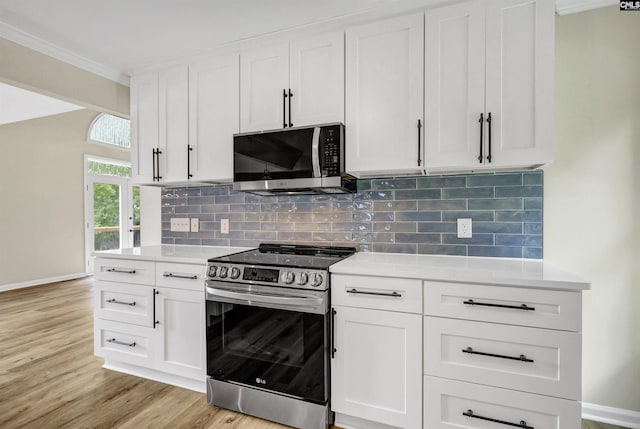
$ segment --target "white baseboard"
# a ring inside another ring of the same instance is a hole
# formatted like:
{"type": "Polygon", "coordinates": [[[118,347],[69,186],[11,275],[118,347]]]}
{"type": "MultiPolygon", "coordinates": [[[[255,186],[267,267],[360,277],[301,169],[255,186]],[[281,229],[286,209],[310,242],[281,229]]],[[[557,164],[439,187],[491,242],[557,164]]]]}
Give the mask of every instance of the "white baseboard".
{"type": "Polygon", "coordinates": [[[77,273],[54,277],[42,279],[33,280],[24,282],[2,285],[0,285],[0,292],[17,289],[40,285],[57,282],[71,280],[81,278],[88,275],[84,272],[80,273],[77,273]]]}
{"type": "Polygon", "coordinates": [[[623,428],[640,429],[640,412],[588,403],[582,402],[582,418],[584,419],[625,427],[623,428]]]}
{"type": "Polygon", "coordinates": [[[140,367],[136,365],[105,359],[102,367],[106,369],[124,373],[135,376],[145,378],[202,393],[206,393],[206,387],[205,376],[203,375],[202,380],[196,380],[171,374],[165,373],[148,368],[140,367]]]}

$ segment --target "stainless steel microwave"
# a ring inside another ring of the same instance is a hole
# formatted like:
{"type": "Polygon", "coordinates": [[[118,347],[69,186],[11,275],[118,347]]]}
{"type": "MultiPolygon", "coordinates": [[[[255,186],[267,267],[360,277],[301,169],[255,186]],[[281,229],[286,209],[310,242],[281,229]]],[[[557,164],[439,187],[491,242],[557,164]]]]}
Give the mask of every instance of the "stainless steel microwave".
{"type": "Polygon", "coordinates": [[[263,195],[328,194],[356,192],[357,182],[355,178],[345,173],[344,144],[344,126],[341,122],[322,125],[237,134],[234,135],[234,180],[233,189],[263,195]]]}

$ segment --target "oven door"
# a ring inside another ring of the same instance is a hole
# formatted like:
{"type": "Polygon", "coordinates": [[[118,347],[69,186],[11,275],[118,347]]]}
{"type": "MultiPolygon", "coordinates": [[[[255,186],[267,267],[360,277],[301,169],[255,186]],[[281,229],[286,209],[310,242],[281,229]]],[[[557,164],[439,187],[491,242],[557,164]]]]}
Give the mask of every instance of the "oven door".
{"type": "Polygon", "coordinates": [[[328,401],[328,376],[329,355],[328,338],[329,327],[328,306],[328,292],[293,290],[281,288],[207,281],[206,291],[207,373],[211,378],[270,391],[323,405],[328,401]]]}

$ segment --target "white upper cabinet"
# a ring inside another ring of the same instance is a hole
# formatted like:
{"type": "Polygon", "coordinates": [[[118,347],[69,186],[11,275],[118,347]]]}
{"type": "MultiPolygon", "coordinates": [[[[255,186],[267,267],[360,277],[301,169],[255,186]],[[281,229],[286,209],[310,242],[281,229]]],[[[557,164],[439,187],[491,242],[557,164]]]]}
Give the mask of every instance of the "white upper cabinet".
{"type": "Polygon", "coordinates": [[[343,121],[344,115],[344,41],[342,32],[327,34],[280,45],[250,50],[241,54],[241,109],[240,122],[242,132],[256,131],[343,121]]]}
{"type": "Polygon", "coordinates": [[[162,152],[158,155],[159,172],[163,182],[187,181],[187,154],[188,132],[188,66],[179,66],[159,72],[159,145],[162,152]]]}
{"type": "Polygon", "coordinates": [[[159,121],[158,106],[158,73],[154,73],[132,77],[130,84],[131,110],[131,141],[132,177],[136,183],[151,183],[155,175],[155,152],[158,147],[158,125],[159,121]]]}
{"type": "Polygon", "coordinates": [[[344,122],[344,32],[338,32],[293,42],[290,45],[290,86],[291,90],[290,107],[291,117],[290,126],[302,126],[335,122],[344,122]]]}
{"type": "Polygon", "coordinates": [[[552,0],[479,0],[427,11],[425,31],[425,103],[426,125],[425,133],[426,167],[427,171],[513,168],[537,166],[552,161],[553,149],[553,76],[554,4],[552,0]]]}
{"type": "Polygon", "coordinates": [[[423,14],[414,14],[350,28],[346,32],[346,91],[345,95],[346,113],[345,117],[346,131],[346,168],[348,172],[357,175],[364,173],[421,173],[423,166],[422,134],[423,112],[423,14]]]}
{"type": "Polygon", "coordinates": [[[186,65],[131,78],[131,97],[133,178],[137,183],[148,184],[155,184],[178,181],[186,181],[188,125],[188,74],[186,65]]]}
{"type": "Polygon", "coordinates": [[[288,45],[284,44],[245,52],[241,54],[241,62],[240,66],[241,72],[241,128],[243,132],[282,128],[287,124],[285,120],[285,108],[288,101],[288,64],[289,60],[288,45]]]}
{"type": "Polygon", "coordinates": [[[239,54],[233,54],[189,65],[189,147],[185,149],[189,155],[188,168],[191,180],[216,181],[231,181],[233,174],[233,134],[239,132],[239,54]]]}
{"type": "Polygon", "coordinates": [[[473,164],[478,164],[480,137],[484,124],[479,122],[480,115],[484,113],[484,78],[485,74],[484,11],[480,2],[471,2],[426,12],[425,33],[425,53],[427,61],[425,69],[425,156],[427,168],[434,168],[466,167],[473,164]]]}
{"type": "Polygon", "coordinates": [[[486,29],[486,112],[492,114],[491,163],[496,167],[509,166],[522,166],[547,163],[553,161],[553,102],[555,6],[553,0],[493,0],[487,2],[486,29]]]}

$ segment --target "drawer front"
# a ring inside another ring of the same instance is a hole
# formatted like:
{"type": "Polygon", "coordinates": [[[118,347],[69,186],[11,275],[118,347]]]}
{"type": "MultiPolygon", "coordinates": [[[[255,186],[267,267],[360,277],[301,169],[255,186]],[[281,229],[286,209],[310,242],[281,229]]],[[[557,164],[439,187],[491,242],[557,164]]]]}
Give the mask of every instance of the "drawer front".
{"type": "Polygon", "coordinates": [[[424,366],[425,374],[450,378],[576,400],[581,398],[581,335],[577,333],[525,327],[430,317],[424,317],[424,366]]]}
{"type": "Polygon", "coordinates": [[[94,266],[94,273],[96,280],[101,280],[125,283],[151,285],[155,284],[155,262],[123,259],[96,258],[94,266]]]}
{"type": "Polygon", "coordinates": [[[577,332],[581,331],[581,296],[580,292],[556,291],[494,286],[424,281],[424,314],[430,316],[437,316],[527,326],[573,331],[577,332]]]}
{"type": "Polygon", "coordinates": [[[97,318],[144,326],[153,327],[154,299],[154,288],[151,286],[122,283],[108,282],[97,280],[94,285],[94,314],[97,318]]]}
{"type": "Polygon", "coordinates": [[[337,275],[331,275],[331,283],[332,303],[336,305],[385,310],[412,313],[422,313],[422,285],[420,280],[392,278],[363,276],[337,275]]]}
{"type": "Polygon", "coordinates": [[[428,376],[424,376],[424,428],[429,429],[456,428],[476,428],[480,429],[504,427],[528,427],[538,429],[565,429],[581,427],[581,413],[580,402],[474,384],[428,376]],[[484,419],[493,419],[493,423],[484,419]]]}
{"type": "Polygon", "coordinates": [[[160,286],[198,291],[204,292],[204,281],[206,268],[206,264],[196,264],[160,263],[156,263],[156,284],[160,286]]]}
{"type": "Polygon", "coordinates": [[[95,355],[108,359],[144,366],[149,366],[153,364],[154,357],[153,352],[154,337],[157,331],[151,328],[99,319],[94,319],[94,351],[95,355]]]}

